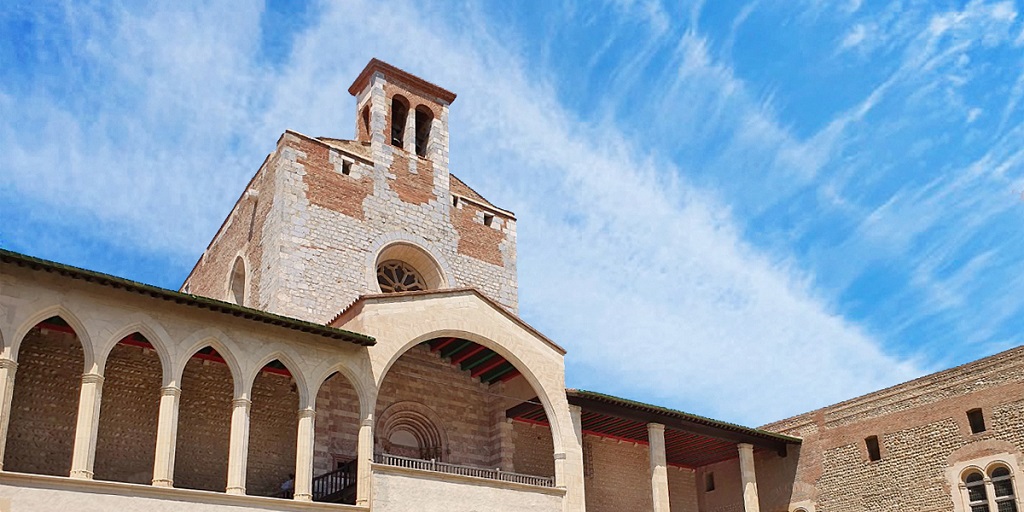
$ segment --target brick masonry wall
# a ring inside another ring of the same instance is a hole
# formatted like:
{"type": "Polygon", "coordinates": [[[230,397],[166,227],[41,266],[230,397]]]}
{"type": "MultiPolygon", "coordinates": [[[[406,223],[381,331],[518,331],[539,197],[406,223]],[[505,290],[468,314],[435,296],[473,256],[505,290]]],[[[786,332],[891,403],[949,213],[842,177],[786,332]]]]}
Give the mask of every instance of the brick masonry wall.
{"type": "Polygon", "coordinates": [[[668,467],[668,474],[670,505],[670,509],[674,512],[698,512],[698,503],[696,483],[696,472],[689,469],[674,467],[668,467]]]}
{"type": "MultiPolygon", "coordinates": [[[[1024,365],[1024,346],[997,355],[819,410],[768,425],[763,428],[803,437],[803,446],[788,458],[780,458],[773,454],[758,454],[757,465],[762,511],[788,510],[789,504],[806,500],[816,503],[819,511],[944,511],[952,509],[951,489],[945,471],[955,464],[992,452],[991,446],[999,446],[1024,460],[1024,365]],[[971,434],[965,411],[975,408],[983,409],[988,429],[985,433],[971,434]],[[882,460],[868,461],[864,438],[873,435],[880,439],[882,460]]],[[[730,502],[701,510],[734,510],[741,497],[737,494],[730,502]]],[[[738,466],[734,478],[738,481],[738,466]]]]}
{"type": "Polygon", "coordinates": [[[183,285],[181,290],[195,294],[230,301],[228,292],[229,274],[233,268],[237,255],[241,252],[246,257],[248,288],[244,306],[268,310],[271,300],[269,293],[274,287],[272,282],[265,286],[264,275],[267,268],[277,260],[273,258],[265,258],[266,253],[278,244],[276,237],[278,216],[273,214],[275,198],[277,155],[272,154],[248,184],[209,246],[195,266],[183,285]],[[249,192],[256,192],[258,196],[250,196],[249,192]]]}
{"type": "Polygon", "coordinates": [[[335,460],[348,461],[355,459],[357,455],[358,435],[360,421],[358,396],[352,386],[342,374],[336,374],[324,382],[317,395],[316,402],[314,455],[314,475],[318,475],[334,470],[335,460]]]}
{"type": "Polygon", "coordinates": [[[94,479],[148,484],[152,481],[160,392],[162,381],[161,361],[154,350],[122,344],[115,346],[107,358],[102,391],[102,399],[98,429],[94,470],[94,479]]]}
{"type": "Polygon", "coordinates": [[[299,399],[290,377],[268,372],[261,372],[254,381],[251,396],[249,449],[246,482],[246,493],[250,495],[270,496],[280,491],[280,486],[295,470],[299,399]]]}
{"type": "MultiPolygon", "coordinates": [[[[497,429],[493,421],[493,404],[495,400],[486,386],[422,346],[416,346],[398,359],[383,381],[378,398],[376,417],[381,418],[385,410],[395,403],[406,401],[416,402],[429,408],[437,414],[444,423],[440,427],[446,432],[448,441],[448,452],[445,462],[491,468],[498,467],[499,462],[494,460],[491,445],[497,429]]],[[[375,436],[377,447],[380,452],[382,440],[378,429],[375,436]]]]}
{"type": "Polygon", "coordinates": [[[12,403],[3,469],[9,471],[62,476],[69,476],[84,361],[80,342],[73,334],[53,333],[44,334],[34,328],[26,336],[20,348],[13,392],[12,403]]]}
{"type": "Polygon", "coordinates": [[[550,428],[522,422],[514,421],[513,426],[514,459],[514,471],[519,473],[542,476],[554,476],[553,442],[550,428]]]}
{"type": "Polygon", "coordinates": [[[232,376],[226,365],[193,358],[186,366],[182,375],[174,472],[174,487],[208,490],[224,492],[226,486],[230,423],[233,394],[232,376]]]}
{"type": "Polygon", "coordinates": [[[587,512],[611,512],[652,510],[653,506],[650,476],[648,446],[622,442],[584,435],[588,453],[584,454],[585,461],[589,461],[593,470],[585,478],[586,508],[587,512]]]}

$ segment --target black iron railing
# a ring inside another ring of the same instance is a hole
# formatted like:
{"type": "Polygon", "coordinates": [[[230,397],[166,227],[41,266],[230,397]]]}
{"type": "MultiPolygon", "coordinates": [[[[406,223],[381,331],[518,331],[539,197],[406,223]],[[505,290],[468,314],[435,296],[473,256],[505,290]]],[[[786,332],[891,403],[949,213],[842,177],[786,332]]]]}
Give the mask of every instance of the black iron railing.
{"type": "Polygon", "coordinates": [[[348,501],[355,488],[357,475],[355,459],[330,472],[314,477],[312,484],[312,501],[340,503],[348,501]]]}

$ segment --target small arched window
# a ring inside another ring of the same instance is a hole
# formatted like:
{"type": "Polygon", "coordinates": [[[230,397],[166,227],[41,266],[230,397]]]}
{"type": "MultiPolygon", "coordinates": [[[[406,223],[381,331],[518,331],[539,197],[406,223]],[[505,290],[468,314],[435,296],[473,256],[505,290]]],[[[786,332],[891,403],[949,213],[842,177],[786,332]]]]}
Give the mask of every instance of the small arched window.
{"type": "Polygon", "coordinates": [[[400,148],[404,147],[404,137],[409,107],[407,101],[401,96],[396,95],[392,98],[391,113],[391,144],[396,147],[400,148]]]}
{"type": "Polygon", "coordinates": [[[362,133],[366,135],[366,140],[369,140],[371,136],[370,123],[370,109],[369,104],[363,108],[361,115],[362,129],[362,133]]]}
{"type": "Polygon", "coordinates": [[[996,508],[998,512],[1017,512],[1015,491],[1011,471],[1005,467],[1000,466],[990,471],[989,475],[993,488],[995,499],[996,508]]]}
{"type": "Polygon", "coordinates": [[[433,117],[433,113],[426,107],[421,105],[417,107],[415,115],[416,131],[416,154],[422,157],[426,157],[433,117]]]}
{"type": "Polygon", "coordinates": [[[232,268],[230,279],[230,298],[235,304],[244,305],[245,294],[246,276],[245,265],[241,257],[237,257],[232,268]]]}
{"type": "Polygon", "coordinates": [[[968,495],[968,504],[970,508],[970,512],[989,512],[987,493],[983,474],[976,471],[968,474],[963,479],[968,495]]]}

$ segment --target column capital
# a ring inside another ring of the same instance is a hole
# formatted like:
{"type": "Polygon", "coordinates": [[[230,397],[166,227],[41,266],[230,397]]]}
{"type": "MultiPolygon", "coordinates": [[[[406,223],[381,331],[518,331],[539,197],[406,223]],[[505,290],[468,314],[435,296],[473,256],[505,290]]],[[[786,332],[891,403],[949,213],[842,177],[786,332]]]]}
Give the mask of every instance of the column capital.
{"type": "Polygon", "coordinates": [[[738,443],[737,446],[738,451],[742,453],[745,452],[752,453],[754,448],[752,444],[746,443],[738,443]]]}
{"type": "Polygon", "coordinates": [[[247,398],[241,397],[239,398],[234,398],[232,401],[232,406],[236,408],[239,407],[244,407],[248,409],[251,405],[252,401],[247,398]]]}
{"type": "Polygon", "coordinates": [[[11,359],[4,358],[0,358],[0,369],[4,369],[11,370],[15,369],[19,366],[17,362],[11,359]]]}
{"type": "Polygon", "coordinates": [[[315,409],[311,407],[304,408],[300,408],[297,414],[299,418],[314,418],[316,414],[315,409]]]}
{"type": "Polygon", "coordinates": [[[170,385],[172,386],[166,386],[162,387],[160,391],[162,396],[167,396],[180,397],[181,391],[181,387],[170,385]]]}
{"type": "Polygon", "coordinates": [[[648,432],[652,432],[659,431],[664,432],[665,428],[665,425],[657,423],[649,423],[647,424],[648,432]]]}
{"type": "Polygon", "coordinates": [[[102,384],[104,380],[104,376],[99,374],[89,372],[91,373],[84,373],[82,376],[82,384],[102,384]]]}
{"type": "Polygon", "coordinates": [[[554,460],[564,460],[567,458],[566,453],[562,452],[558,452],[553,455],[554,460]]]}

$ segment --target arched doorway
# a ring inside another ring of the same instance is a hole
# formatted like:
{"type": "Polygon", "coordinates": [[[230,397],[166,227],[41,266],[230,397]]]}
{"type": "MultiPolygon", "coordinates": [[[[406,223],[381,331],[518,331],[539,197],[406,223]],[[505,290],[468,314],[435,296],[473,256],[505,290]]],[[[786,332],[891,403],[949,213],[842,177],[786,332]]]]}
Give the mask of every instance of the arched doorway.
{"type": "Polygon", "coordinates": [[[299,394],[291,372],[283,362],[276,359],[263,366],[254,380],[250,394],[251,398],[249,436],[246,478],[246,494],[252,495],[291,498],[294,490],[294,481],[299,400],[299,394]]]}
{"type": "Polygon", "coordinates": [[[360,423],[360,404],[358,392],[347,377],[339,372],[335,372],[322,383],[317,392],[315,403],[316,408],[313,461],[313,479],[312,492],[314,501],[355,504],[356,496],[356,464],[360,423]]]}

